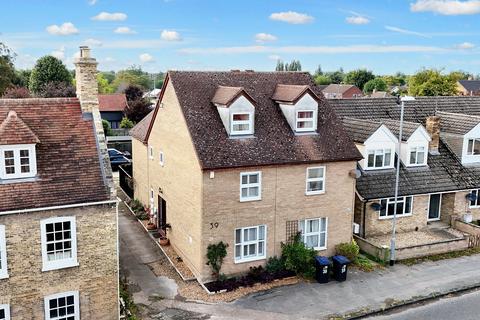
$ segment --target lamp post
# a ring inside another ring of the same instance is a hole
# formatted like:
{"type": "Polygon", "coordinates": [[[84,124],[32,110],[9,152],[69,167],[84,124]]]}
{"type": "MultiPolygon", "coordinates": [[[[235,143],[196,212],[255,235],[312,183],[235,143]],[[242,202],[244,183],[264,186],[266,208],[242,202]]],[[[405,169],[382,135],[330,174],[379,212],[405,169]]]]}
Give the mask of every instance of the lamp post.
{"type": "Polygon", "coordinates": [[[396,176],[395,185],[394,200],[395,198],[394,207],[394,211],[392,223],[392,234],[390,244],[390,266],[393,266],[395,263],[396,236],[396,224],[398,201],[399,178],[400,174],[400,166],[401,150],[403,130],[404,108],[405,101],[414,101],[416,98],[409,96],[405,96],[397,99],[397,104],[400,104],[401,109],[400,116],[399,132],[398,141],[398,150],[396,168],[396,176]]]}

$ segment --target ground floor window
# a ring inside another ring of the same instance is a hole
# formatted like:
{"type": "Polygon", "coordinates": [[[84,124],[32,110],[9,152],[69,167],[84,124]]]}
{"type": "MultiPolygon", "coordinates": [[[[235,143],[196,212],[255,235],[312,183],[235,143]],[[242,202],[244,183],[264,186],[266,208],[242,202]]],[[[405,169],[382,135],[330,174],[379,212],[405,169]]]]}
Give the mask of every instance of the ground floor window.
{"type": "MultiPolygon", "coordinates": [[[[398,216],[402,216],[411,215],[412,211],[412,207],[413,197],[411,196],[407,196],[405,197],[399,197],[398,200],[396,214],[398,216]]],[[[380,218],[386,218],[394,216],[395,208],[395,198],[389,198],[387,199],[382,199],[381,202],[380,214],[380,218]]]]}
{"type": "Polygon", "coordinates": [[[235,229],[235,262],[242,262],[263,259],[266,257],[266,235],[267,229],[265,225],[255,226],[235,229]]]}
{"type": "Polygon", "coordinates": [[[470,206],[471,208],[480,207],[480,201],[479,197],[480,193],[478,188],[477,190],[472,190],[471,193],[474,196],[470,197],[470,206]]]}
{"type": "Polygon", "coordinates": [[[9,305],[5,304],[0,304],[0,320],[10,320],[10,310],[9,305]]]}
{"type": "Polygon", "coordinates": [[[79,296],[78,291],[72,291],[48,296],[44,298],[45,308],[45,320],[80,320],[79,303],[79,296]]]}
{"type": "Polygon", "coordinates": [[[327,218],[315,218],[313,219],[308,219],[299,221],[299,230],[301,234],[301,238],[305,245],[312,248],[316,250],[321,250],[326,249],[327,245],[327,218]]]}

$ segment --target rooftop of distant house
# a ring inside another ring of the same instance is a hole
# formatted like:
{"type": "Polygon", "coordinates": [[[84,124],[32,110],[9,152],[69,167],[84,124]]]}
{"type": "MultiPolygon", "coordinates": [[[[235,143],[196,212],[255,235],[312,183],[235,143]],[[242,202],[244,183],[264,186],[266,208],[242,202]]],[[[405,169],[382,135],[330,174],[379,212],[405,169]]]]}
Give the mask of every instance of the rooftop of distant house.
{"type": "Polygon", "coordinates": [[[127,106],[127,102],[126,95],[123,93],[116,93],[114,94],[100,94],[98,95],[99,103],[99,108],[101,112],[123,112],[127,106]]]}

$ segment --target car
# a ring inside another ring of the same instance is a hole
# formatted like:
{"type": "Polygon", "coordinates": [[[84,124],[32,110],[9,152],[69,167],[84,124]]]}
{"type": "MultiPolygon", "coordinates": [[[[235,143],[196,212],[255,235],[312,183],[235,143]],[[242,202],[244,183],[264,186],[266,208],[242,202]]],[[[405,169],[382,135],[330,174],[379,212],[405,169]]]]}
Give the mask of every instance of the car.
{"type": "Polygon", "coordinates": [[[108,151],[109,156],[112,169],[113,170],[117,170],[120,165],[127,164],[131,163],[131,160],[127,158],[125,154],[118,150],[113,148],[109,148],[108,151]]]}

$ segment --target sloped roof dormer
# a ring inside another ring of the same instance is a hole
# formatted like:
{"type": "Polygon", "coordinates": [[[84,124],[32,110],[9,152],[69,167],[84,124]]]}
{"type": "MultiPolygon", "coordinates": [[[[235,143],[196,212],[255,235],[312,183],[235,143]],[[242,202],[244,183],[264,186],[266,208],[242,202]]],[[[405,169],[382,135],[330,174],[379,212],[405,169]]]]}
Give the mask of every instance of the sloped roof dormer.
{"type": "Polygon", "coordinates": [[[10,110],[7,116],[4,120],[0,125],[0,145],[8,145],[31,144],[35,144],[40,142],[39,138],[35,134],[23,121],[17,114],[14,110],[10,110]]]}
{"type": "Polygon", "coordinates": [[[279,103],[294,104],[304,96],[304,94],[308,92],[316,101],[320,100],[318,96],[311,90],[310,86],[306,85],[292,85],[278,84],[272,97],[272,99],[279,103]]]}
{"type": "Polygon", "coordinates": [[[238,98],[242,95],[254,105],[255,103],[254,99],[247,93],[243,87],[234,87],[222,86],[218,86],[214,96],[211,102],[218,106],[219,105],[226,107],[228,107],[238,98]]]}

